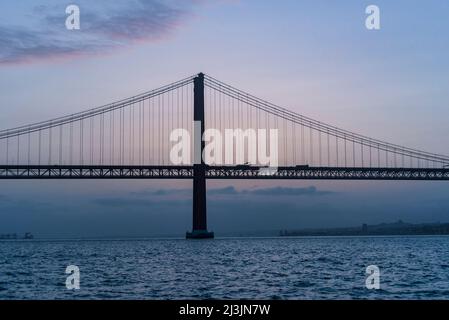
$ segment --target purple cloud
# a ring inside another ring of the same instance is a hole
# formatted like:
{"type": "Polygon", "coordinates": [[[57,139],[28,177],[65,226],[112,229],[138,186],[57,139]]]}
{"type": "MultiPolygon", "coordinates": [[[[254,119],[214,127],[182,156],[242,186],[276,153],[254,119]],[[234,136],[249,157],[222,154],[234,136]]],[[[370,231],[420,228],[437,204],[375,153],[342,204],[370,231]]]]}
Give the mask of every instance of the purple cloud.
{"type": "Polygon", "coordinates": [[[0,25],[0,64],[13,64],[34,61],[49,58],[64,58],[82,55],[97,54],[128,46],[140,41],[157,41],[165,38],[171,34],[192,15],[192,9],[200,2],[195,0],[185,1],[177,0],[169,1],[153,0],[111,1],[98,1],[94,2],[82,0],[77,2],[80,8],[81,29],[69,31],[65,27],[66,14],[65,12],[65,4],[54,6],[39,5],[33,9],[33,25],[16,27],[0,25]]]}

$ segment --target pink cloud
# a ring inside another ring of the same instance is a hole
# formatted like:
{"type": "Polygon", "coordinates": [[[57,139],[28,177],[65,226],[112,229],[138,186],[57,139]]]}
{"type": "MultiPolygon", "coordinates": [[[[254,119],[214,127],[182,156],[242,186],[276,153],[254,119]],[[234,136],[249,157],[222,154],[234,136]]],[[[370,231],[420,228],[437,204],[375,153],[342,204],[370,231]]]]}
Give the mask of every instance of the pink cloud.
{"type": "Polygon", "coordinates": [[[74,59],[81,56],[101,54],[142,42],[161,41],[174,33],[192,14],[192,8],[202,1],[179,1],[136,0],[123,2],[114,2],[114,6],[108,6],[111,2],[104,2],[104,10],[94,10],[86,4],[85,6],[80,5],[82,30],[69,31],[64,28],[64,24],[66,16],[64,10],[40,6],[35,8],[39,13],[39,28],[0,26],[0,64],[6,65],[28,63],[44,60],[74,59]]]}

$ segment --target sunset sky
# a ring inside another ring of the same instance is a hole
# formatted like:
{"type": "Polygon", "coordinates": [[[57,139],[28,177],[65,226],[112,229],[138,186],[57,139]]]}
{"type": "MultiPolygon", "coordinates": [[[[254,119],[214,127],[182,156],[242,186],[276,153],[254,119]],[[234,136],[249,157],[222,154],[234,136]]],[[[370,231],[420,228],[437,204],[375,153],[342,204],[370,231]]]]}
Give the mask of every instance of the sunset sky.
{"type": "MultiPolygon", "coordinates": [[[[449,1],[259,1],[255,0],[125,1],[1,1],[0,10],[0,130],[81,111],[152,89],[197,73],[203,72],[254,95],[315,119],[368,136],[411,147],[441,154],[449,154],[449,58],[449,1]],[[80,7],[81,29],[69,31],[65,27],[65,7],[73,3],[80,7]],[[381,30],[367,30],[365,7],[374,3],[380,8],[381,30]]],[[[311,181],[269,182],[252,181],[240,182],[209,182],[209,228],[219,233],[295,228],[357,225],[402,220],[410,222],[449,222],[449,185],[445,182],[343,182],[311,181]]],[[[141,181],[4,181],[0,182],[0,233],[29,231],[42,236],[104,236],[181,235],[191,227],[191,182],[141,181]]]]}

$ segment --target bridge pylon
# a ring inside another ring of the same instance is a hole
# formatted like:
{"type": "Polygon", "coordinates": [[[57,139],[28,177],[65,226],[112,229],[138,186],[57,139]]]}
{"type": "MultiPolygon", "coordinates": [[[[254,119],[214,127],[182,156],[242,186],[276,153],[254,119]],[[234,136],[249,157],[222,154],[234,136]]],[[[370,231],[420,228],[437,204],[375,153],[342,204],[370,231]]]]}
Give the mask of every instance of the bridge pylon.
{"type": "Polygon", "coordinates": [[[186,239],[207,239],[214,238],[214,233],[207,230],[207,216],[206,193],[206,179],[205,175],[206,171],[206,165],[202,156],[205,144],[202,138],[205,128],[204,95],[204,73],[199,73],[194,79],[194,122],[195,120],[194,133],[194,161],[193,170],[194,174],[193,181],[193,221],[192,232],[186,232],[186,239]]]}

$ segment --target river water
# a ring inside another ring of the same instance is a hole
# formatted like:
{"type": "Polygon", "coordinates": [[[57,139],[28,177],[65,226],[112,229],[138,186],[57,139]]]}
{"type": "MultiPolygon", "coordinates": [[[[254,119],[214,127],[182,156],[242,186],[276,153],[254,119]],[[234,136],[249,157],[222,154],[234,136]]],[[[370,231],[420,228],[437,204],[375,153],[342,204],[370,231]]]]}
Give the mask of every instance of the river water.
{"type": "Polygon", "coordinates": [[[265,238],[219,238],[211,240],[157,239],[122,240],[46,240],[0,241],[0,299],[211,299],[445,299],[449,298],[449,237],[444,236],[396,237],[331,237],[265,238]],[[80,290],[70,290],[66,288],[66,268],[70,265],[76,265],[80,272],[80,290]],[[380,270],[380,289],[367,289],[365,283],[367,276],[366,267],[375,264],[380,270]]]}

